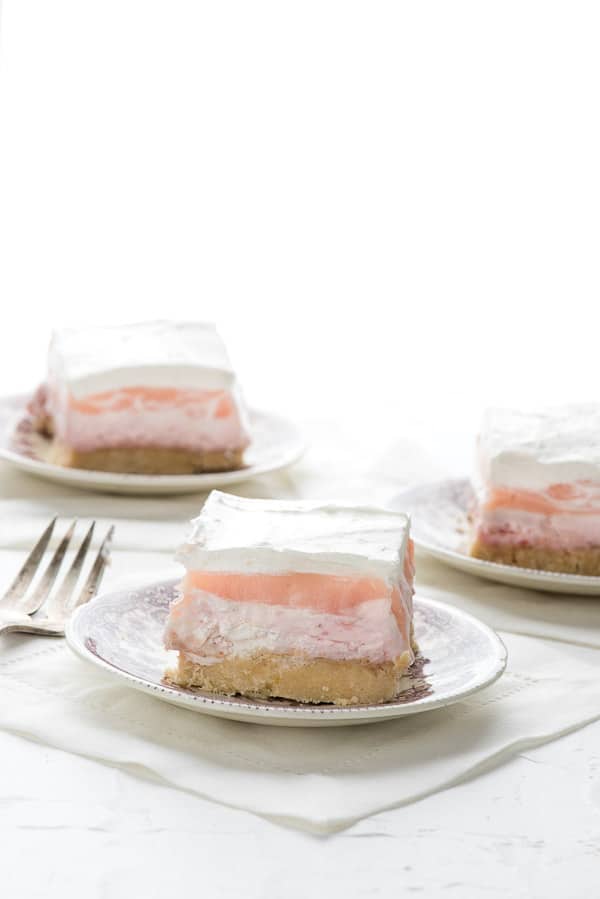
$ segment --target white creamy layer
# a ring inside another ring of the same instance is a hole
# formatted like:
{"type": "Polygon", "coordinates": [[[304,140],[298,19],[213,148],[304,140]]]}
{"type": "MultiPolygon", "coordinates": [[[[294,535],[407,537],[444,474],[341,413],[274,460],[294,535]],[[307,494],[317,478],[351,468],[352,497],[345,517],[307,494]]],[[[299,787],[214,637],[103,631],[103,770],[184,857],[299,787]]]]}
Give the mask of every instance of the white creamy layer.
{"type": "Polygon", "coordinates": [[[167,406],[156,409],[127,409],[123,411],[108,411],[93,415],[81,413],[71,408],[52,409],[55,436],[62,443],[72,448],[83,452],[118,447],[161,447],[202,452],[237,450],[245,448],[249,443],[249,434],[244,416],[235,405],[230,416],[215,418],[190,417],[185,410],[175,406],[167,406]]]}
{"type": "Polygon", "coordinates": [[[224,599],[201,590],[194,590],[190,598],[174,603],[167,624],[164,643],[168,649],[180,650],[198,664],[213,664],[229,657],[248,657],[260,652],[299,655],[336,660],[364,659],[376,663],[393,660],[411,648],[400,632],[391,608],[391,600],[387,598],[366,601],[345,614],[330,614],[303,608],[291,608],[254,602],[245,603],[224,599]]]}
{"type": "Polygon", "coordinates": [[[480,477],[490,486],[501,486],[533,490],[540,490],[552,485],[582,481],[600,482],[600,406],[594,404],[565,406],[538,412],[526,412],[502,409],[490,409],[485,414],[478,445],[478,465],[480,477]]]}
{"type": "Polygon", "coordinates": [[[518,543],[536,546],[541,545],[556,549],[576,549],[600,545],[600,514],[558,514],[546,515],[511,509],[497,509],[489,511],[479,511],[476,524],[478,538],[487,543],[512,545],[518,543]]]}
{"type": "Polygon", "coordinates": [[[69,328],[54,332],[50,345],[48,363],[50,385],[65,384],[73,396],[80,398],[125,387],[166,387],[186,389],[227,389],[233,384],[235,377],[224,345],[214,325],[206,323],[157,321],[139,323],[126,326],[69,328]]]}
{"type": "Polygon", "coordinates": [[[190,570],[272,574],[292,572],[307,572],[336,575],[378,576],[391,583],[401,577],[409,533],[409,520],[406,515],[370,507],[337,506],[309,501],[284,501],[247,499],[213,491],[207,500],[200,516],[193,521],[191,534],[176,556],[190,570]]]}

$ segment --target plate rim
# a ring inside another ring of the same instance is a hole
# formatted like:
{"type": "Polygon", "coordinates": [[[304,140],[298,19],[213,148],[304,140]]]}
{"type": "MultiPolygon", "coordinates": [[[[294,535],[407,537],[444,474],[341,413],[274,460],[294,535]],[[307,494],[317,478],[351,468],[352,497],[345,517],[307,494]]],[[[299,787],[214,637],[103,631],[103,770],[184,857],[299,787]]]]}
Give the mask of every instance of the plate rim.
{"type": "Polygon", "coordinates": [[[212,698],[199,693],[185,693],[174,686],[153,683],[111,664],[89,650],[79,637],[78,626],[93,605],[127,591],[138,592],[157,587],[173,587],[180,578],[172,577],[137,586],[126,586],[101,593],[75,611],[65,626],[66,643],[75,655],[138,690],[179,706],[202,713],[257,722],[259,718],[266,724],[271,722],[303,725],[319,723],[325,725],[347,722],[366,723],[403,717],[451,705],[463,700],[496,682],[505,671],[508,659],[508,651],[503,641],[493,628],[470,613],[442,601],[415,594],[415,602],[442,609],[458,619],[466,621],[485,635],[491,647],[489,671],[484,680],[463,689],[450,696],[436,698],[422,697],[411,703],[390,703],[354,706],[299,705],[294,707],[269,706],[267,701],[261,701],[260,705],[247,697],[229,697],[219,694],[212,698]]]}
{"type": "MultiPolygon", "coordinates": [[[[291,418],[269,410],[248,406],[248,415],[284,425],[294,434],[294,446],[286,451],[277,462],[264,462],[231,471],[180,475],[174,474],[147,475],[134,473],[108,472],[76,468],[69,468],[31,458],[0,443],[0,459],[19,469],[46,480],[70,483],[75,486],[114,488],[124,489],[130,487],[138,491],[145,489],[166,492],[170,487],[182,491],[185,487],[185,492],[202,492],[212,487],[237,483],[288,467],[298,461],[307,452],[308,444],[302,432],[291,418]]],[[[0,394],[0,407],[15,404],[14,415],[18,414],[17,404],[24,404],[32,397],[30,393],[0,394]]]]}
{"type": "MultiPolygon", "coordinates": [[[[424,540],[411,533],[415,546],[437,558],[451,562],[457,561],[461,570],[465,570],[466,565],[475,571],[489,572],[493,580],[493,573],[501,574],[511,580],[521,577],[527,577],[539,584],[556,584],[596,588],[600,596],[600,576],[581,575],[565,572],[554,572],[514,565],[510,565],[477,558],[424,540]]],[[[445,486],[471,484],[469,477],[455,477],[422,482],[399,492],[389,502],[390,508],[395,508],[403,499],[427,490],[431,490],[445,486]]],[[[411,521],[418,517],[409,510],[411,521]]],[[[592,596],[597,594],[588,592],[580,595],[592,596]]]]}

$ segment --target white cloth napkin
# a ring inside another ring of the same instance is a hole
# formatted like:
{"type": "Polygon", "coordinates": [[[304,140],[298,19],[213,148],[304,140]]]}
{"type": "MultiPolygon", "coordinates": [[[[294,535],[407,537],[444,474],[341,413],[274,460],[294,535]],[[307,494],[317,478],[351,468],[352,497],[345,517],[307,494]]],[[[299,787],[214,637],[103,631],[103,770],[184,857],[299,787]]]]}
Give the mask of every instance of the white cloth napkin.
{"type": "Polygon", "coordinates": [[[174,707],[124,686],[75,658],[63,642],[12,636],[0,644],[0,727],[34,740],[97,760],[231,806],[251,811],[288,826],[318,833],[334,832],[378,811],[406,804],[448,787],[501,762],[517,752],[552,739],[599,717],[597,651],[511,635],[504,635],[509,653],[509,669],[497,684],[453,706],[394,721],[353,727],[299,729],[262,726],[223,720],[174,707]]]}
{"type": "Polygon", "coordinates": [[[600,648],[600,596],[583,597],[567,594],[556,594],[507,586],[458,571],[422,553],[417,553],[416,564],[417,568],[416,587],[419,593],[458,606],[484,621],[495,629],[598,648],[600,648]]]}
{"type": "MultiPolygon", "coordinates": [[[[463,607],[501,630],[509,651],[509,669],[497,684],[456,706],[390,722],[353,728],[284,729],[224,721],[173,707],[124,687],[73,656],[63,642],[10,635],[0,638],[0,728],[152,778],[229,805],[250,810],[291,826],[319,832],[333,831],[384,808],[409,803],[496,764],[525,747],[539,744],[600,717],[600,697],[597,686],[600,636],[600,604],[598,600],[545,594],[503,586],[460,573],[420,554],[417,561],[417,591],[463,607]]],[[[62,516],[58,536],[70,517],[99,520],[98,540],[110,521],[117,525],[112,563],[102,588],[110,589],[123,579],[148,581],[163,574],[192,517],[200,511],[204,496],[130,498],[88,493],[41,481],[0,467],[0,588],[11,580],[24,555],[53,514],[62,516]]],[[[385,505],[402,487],[443,474],[417,445],[404,442],[387,448],[363,443],[357,436],[322,427],[312,430],[316,448],[295,468],[235,486],[234,491],[247,496],[318,497],[385,505]]]]}

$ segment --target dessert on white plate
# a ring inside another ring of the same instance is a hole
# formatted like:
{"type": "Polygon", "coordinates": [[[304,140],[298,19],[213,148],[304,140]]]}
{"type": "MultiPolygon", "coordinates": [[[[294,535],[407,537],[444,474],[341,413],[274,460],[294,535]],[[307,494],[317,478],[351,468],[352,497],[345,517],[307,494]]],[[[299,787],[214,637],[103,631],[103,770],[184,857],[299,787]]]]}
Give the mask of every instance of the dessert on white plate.
{"type": "Polygon", "coordinates": [[[52,438],[50,460],[55,464],[75,468],[112,472],[151,474],[180,474],[230,471],[244,466],[243,452],[250,442],[247,414],[235,375],[221,339],[212,323],[157,321],[121,326],[72,328],[55,331],[50,344],[46,384],[37,393],[31,405],[38,430],[52,438]]]}
{"type": "Polygon", "coordinates": [[[166,680],[164,674],[172,654],[164,646],[164,630],[170,607],[180,594],[180,578],[171,577],[149,584],[133,585],[130,578],[120,589],[97,596],[93,602],[81,605],[67,623],[65,636],[68,644],[82,659],[100,669],[106,677],[112,677],[123,686],[142,691],[153,697],[196,712],[264,725],[313,727],[366,724],[427,711],[459,701],[492,683],[503,673],[506,663],[506,651],[499,637],[484,624],[456,607],[417,595],[414,599],[414,625],[420,647],[419,657],[403,678],[399,695],[391,702],[368,704],[301,703],[283,699],[255,699],[240,695],[219,695],[212,692],[180,687],[166,680]]]}
{"type": "Polygon", "coordinates": [[[475,481],[476,502],[473,511],[473,537],[470,555],[483,560],[545,571],[600,576],[600,406],[590,404],[566,406],[534,412],[499,409],[488,410],[484,418],[478,445],[478,470],[475,481]]]}
{"type": "Polygon", "coordinates": [[[309,501],[283,501],[246,499],[213,491],[177,556],[187,569],[177,600],[170,606],[165,633],[165,647],[178,651],[178,666],[166,675],[173,684],[229,695],[238,694],[265,699],[281,697],[307,703],[375,703],[391,700],[398,694],[401,678],[414,660],[413,623],[413,551],[407,515],[371,508],[330,505],[309,501]]]}

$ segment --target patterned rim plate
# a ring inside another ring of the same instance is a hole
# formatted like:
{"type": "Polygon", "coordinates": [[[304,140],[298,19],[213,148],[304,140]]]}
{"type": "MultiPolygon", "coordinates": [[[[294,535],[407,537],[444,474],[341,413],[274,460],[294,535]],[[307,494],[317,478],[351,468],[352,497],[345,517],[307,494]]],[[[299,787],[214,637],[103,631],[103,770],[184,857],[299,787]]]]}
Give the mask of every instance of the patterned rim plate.
{"type": "Polygon", "coordinates": [[[20,395],[0,398],[0,458],[23,470],[40,477],[91,490],[127,494],[165,494],[205,492],[214,488],[231,485],[287,466],[298,460],[305,450],[304,441],[295,426],[285,419],[273,414],[254,410],[250,411],[252,443],[246,452],[247,465],[242,469],[228,472],[187,475],[148,475],[111,473],[65,468],[50,463],[47,459],[49,440],[35,433],[27,417],[26,408],[29,397],[20,395]]]}
{"type": "Polygon", "coordinates": [[[390,506],[395,509],[405,511],[411,515],[411,532],[417,547],[452,566],[484,578],[512,585],[546,591],[591,596],[600,596],[600,577],[549,572],[495,563],[473,558],[467,553],[470,527],[469,513],[474,497],[473,490],[468,480],[460,479],[426,484],[404,491],[391,501],[390,506]]]}
{"type": "Polygon", "coordinates": [[[176,656],[162,647],[162,635],[169,604],[176,595],[177,579],[169,579],[145,586],[101,595],[78,609],[68,624],[66,634],[67,642],[75,653],[128,685],[171,703],[202,713],[255,723],[291,726],[324,726],[359,724],[412,714],[451,704],[489,685],[501,675],[506,665],[506,650],[499,637],[483,623],[468,614],[439,602],[419,597],[415,597],[415,631],[421,654],[405,678],[402,692],[396,700],[378,705],[359,705],[343,707],[324,705],[305,705],[287,700],[260,701],[177,688],[164,682],[164,670],[172,665],[176,656]]]}

